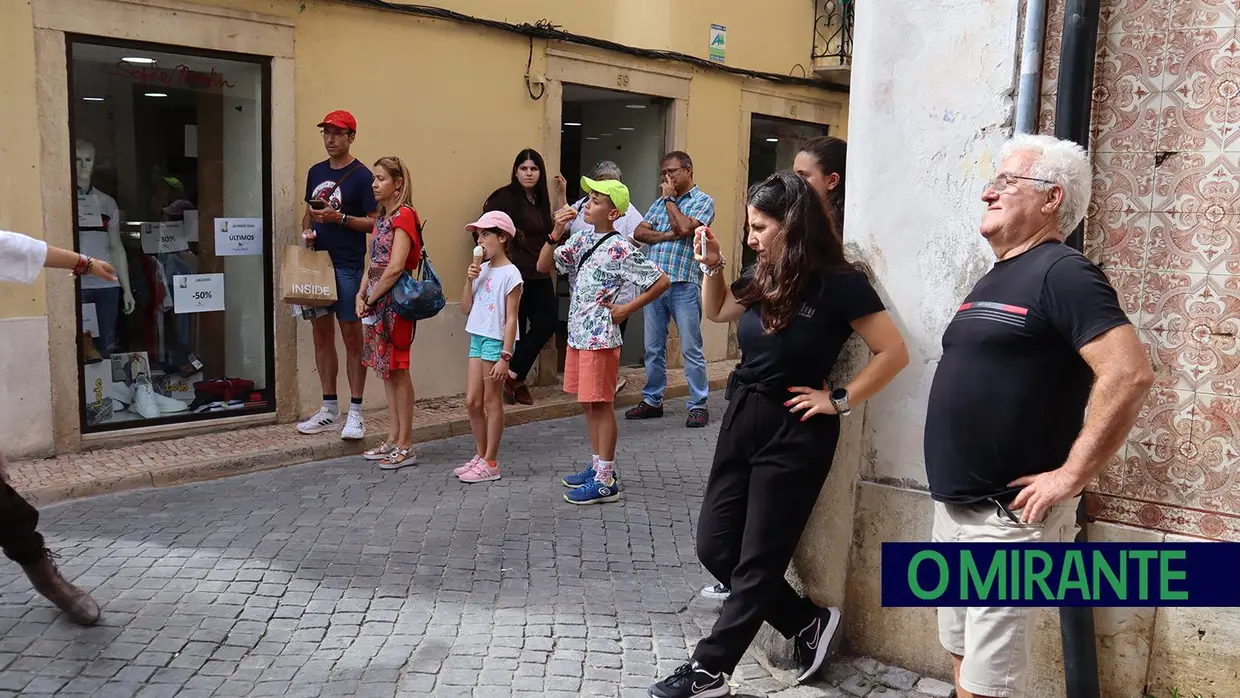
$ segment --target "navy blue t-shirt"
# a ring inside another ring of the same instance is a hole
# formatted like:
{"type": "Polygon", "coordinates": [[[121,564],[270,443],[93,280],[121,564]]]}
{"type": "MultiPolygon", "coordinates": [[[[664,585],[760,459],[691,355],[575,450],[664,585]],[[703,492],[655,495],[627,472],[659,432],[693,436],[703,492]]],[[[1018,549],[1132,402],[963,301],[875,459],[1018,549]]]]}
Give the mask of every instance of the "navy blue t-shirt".
{"type": "MultiPolygon", "coordinates": [[[[372,175],[369,169],[357,159],[342,169],[332,169],[328,161],[319,162],[310,168],[307,179],[306,199],[323,198],[351,168],[358,168],[331,195],[330,204],[333,208],[351,217],[367,217],[376,212],[378,208],[372,190],[372,175]]],[[[314,223],[313,228],[316,234],[315,249],[328,251],[335,266],[345,268],[359,269],[364,267],[366,248],[366,235],[337,224],[324,224],[314,223]]]]}

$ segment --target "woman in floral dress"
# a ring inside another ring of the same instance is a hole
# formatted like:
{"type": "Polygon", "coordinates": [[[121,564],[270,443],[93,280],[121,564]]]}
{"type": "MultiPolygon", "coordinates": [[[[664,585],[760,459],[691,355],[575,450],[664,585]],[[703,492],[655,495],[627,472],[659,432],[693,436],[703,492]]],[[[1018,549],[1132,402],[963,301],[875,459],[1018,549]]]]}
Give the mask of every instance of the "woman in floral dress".
{"type": "Polygon", "coordinates": [[[388,293],[404,271],[414,271],[421,262],[422,246],[419,217],[411,205],[410,179],[407,167],[398,157],[388,156],[378,160],[373,167],[373,191],[380,210],[375,224],[366,283],[357,298],[357,311],[365,326],[363,364],[373,369],[384,382],[389,414],[389,432],[386,440],[363,454],[367,460],[380,461],[380,469],[392,470],[417,463],[412,444],[412,414],[414,403],[414,390],[410,372],[410,351],[415,331],[415,323],[398,316],[388,293]]]}

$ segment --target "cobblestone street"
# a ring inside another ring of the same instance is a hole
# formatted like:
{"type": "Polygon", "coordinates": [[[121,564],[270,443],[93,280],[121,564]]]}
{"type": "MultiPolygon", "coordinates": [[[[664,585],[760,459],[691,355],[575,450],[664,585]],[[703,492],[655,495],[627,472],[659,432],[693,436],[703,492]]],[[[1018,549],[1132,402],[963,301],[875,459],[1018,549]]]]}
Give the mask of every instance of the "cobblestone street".
{"type": "MultiPolygon", "coordinates": [[[[421,445],[419,466],[386,473],[354,457],[175,488],[136,491],[45,508],[41,528],[67,576],[94,593],[105,613],[95,628],[76,628],[33,592],[16,564],[0,566],[0,696],[77,695],[147,698],[213,696],[645,696],[648,684],[680,663],[714,620],[718,606],[694,596],[708,578],[694,557],[695,522],[723,403],[712,395],[712,425],[702,430],[684,429],[683,401],[676,400],[663,420],[621,424],[619,467],[626,498],[619,504],[575,508],[562,500],[558,476],[579,469],[588,455],[580,417],[509,428],[501,458],[502,481],[464,486],[450,472],[470,454],[472,441],[460,437],[421,445]]],[[[828,673],[833,683],[790,688],[748,658],[733,677],[737,696],[943,696],[943,684],[868,660],[835,660],[828,673]]]]}

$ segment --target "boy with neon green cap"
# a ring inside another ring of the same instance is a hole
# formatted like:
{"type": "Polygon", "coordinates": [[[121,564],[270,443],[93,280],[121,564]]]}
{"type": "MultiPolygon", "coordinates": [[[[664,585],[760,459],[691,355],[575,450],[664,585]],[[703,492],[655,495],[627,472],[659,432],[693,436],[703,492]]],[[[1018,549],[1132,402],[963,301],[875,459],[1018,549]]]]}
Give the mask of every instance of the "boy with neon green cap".
{"type": "Polygon", "coordinates": [[[618,324],[667,290],[671,280],[629,241],[615,230],[614,223],[629,207],[629,191],[619,180],[596,181],[582,177],[581,188],[590,195],[583,214],[593,230],[584,230],[565,238],[566,227],[576,218],[577,212],[567,205],[555,213],[555,225],[540,253],[537,269],[546,274],[553,268],[568,276],[571,292],[568,325],[568,349],[565,364],[564,391],[575,394],[585,411],[593,453],[591,465],[583,472],[564,478],[566,501],[575,504],[592,504],[616,501],[621,497],[613,472],[617,434],[614,406],[622,337],[618,324]],[[627,303],[615,303],[626,283],[642,291],[627,303]]]}

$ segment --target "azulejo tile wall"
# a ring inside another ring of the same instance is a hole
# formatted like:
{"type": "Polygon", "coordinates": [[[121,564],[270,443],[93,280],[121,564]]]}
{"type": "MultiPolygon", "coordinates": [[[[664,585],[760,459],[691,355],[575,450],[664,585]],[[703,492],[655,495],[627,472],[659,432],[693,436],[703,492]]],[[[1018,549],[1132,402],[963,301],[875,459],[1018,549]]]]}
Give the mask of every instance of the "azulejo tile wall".
{"type": "MultiPolygon", "coordinates": [[[[1095,171],[1092,201],[1086,223],[1086,253],[1106,271],[1149,352],[1158,380],[1126,445],[1091,489],[1091,510],[1097,519],[1213,539],[1240,541],[1240,201],[1240,17],[1235,0],[1104,0],[1095,75],[1091,145],[1095,171]]],[[[1039,125],[1044,133],[1053,133],[1063,8],[1062,0],[1050,0],[1039,125]]]]}

